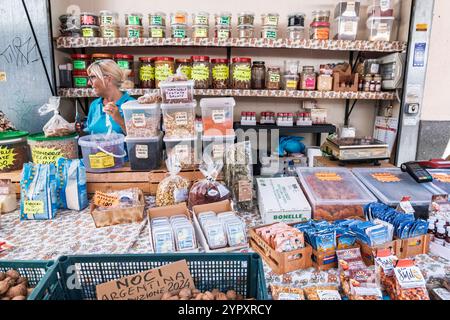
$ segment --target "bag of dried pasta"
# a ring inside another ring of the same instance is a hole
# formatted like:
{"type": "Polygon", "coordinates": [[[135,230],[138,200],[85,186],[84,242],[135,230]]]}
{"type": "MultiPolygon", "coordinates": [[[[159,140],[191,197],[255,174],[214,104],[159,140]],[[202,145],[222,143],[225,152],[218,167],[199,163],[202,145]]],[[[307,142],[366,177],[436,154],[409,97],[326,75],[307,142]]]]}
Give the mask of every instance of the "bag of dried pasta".
{"type": "Polygon", "coordinates": [[[157,207],[174,205],[183,202],[187,201],[188,197],[188,193],[190,182],[184,178],[178,175],[181,170],[181,164],[179,160],[176,156],[171,156],[167,158],[166,164],[169,176],[162,180],[159,184],[157,190],[156,199],[156,203],[157,207]]]}

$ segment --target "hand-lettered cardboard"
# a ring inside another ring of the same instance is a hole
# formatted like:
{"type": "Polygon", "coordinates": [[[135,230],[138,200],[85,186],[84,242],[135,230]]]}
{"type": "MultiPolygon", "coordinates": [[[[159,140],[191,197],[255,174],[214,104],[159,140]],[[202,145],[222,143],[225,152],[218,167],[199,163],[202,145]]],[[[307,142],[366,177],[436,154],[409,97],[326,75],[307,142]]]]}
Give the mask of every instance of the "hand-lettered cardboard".
{"type": "Polygon", "coordinates": [[[96,287],[97,297],[98,300],[160,300],[164,293],[169,292],[176,295],[181,289],[186,288],[194,289],[195,287],[193,280],[187,265],[186,260],[182,260],[161,267],[101,284],[96,287]]]}
{"type": "Polygon", "coordinates": [[[94,197],[94,203],[96,206],[103,207],[114,207],[119,205],[119,198],[115,195],[111,195],[98,191],[96,191],[94,197]]]}

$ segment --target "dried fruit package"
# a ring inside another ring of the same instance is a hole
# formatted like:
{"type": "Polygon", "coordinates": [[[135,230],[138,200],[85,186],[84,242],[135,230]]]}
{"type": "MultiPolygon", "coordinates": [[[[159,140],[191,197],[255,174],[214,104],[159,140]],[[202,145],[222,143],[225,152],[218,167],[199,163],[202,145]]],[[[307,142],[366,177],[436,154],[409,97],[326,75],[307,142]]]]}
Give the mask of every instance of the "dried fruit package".
{"type": "Polygon", "coordinates": [[[426,283],[425,279],[423,275],[418,267],[414,265],[414,261],[409,259],[399,260],[396,264],[394,269],[395,277],[395,296],[396,300],[430,300],[426,287],[426,283]]]}
{"type": "Polygon", "coordinates": [[[157,190],[156,199],[156,203],[157,207],[174,205],[178,203],[185,202],[188,198],[188,189],[190,184],[188,180],[178,175],[181,170],[181,164],[179,160],[176,156],[169,156],[166,162],[167,169],[169,173],[169,176],[162,180],[159,184],[157,190]]]}
{"type": "Polygon", "coordinates": [[[75,132],[75,125],[73,122],[72,124],[65,120],[59,113],[60,97],[50,97],[49,102],[41,107],[40,107],[38,111],[41,116],[43,116],[49,113],[53,112],[53,115],[48,122],[44,125],[43,130],[46,137],[59,137],[71,135],[75,132]]]}
{"type": "Polygon", "coordinates": [[[216,181],[217,177],[221,171],[223,165],[220,163],[214,163],[210,162],[208,163],[202,163],[199,168],[205,177],[205,179],[199,181],[194,184],[189,192],[189,196],[188,207],[191,208],[194,206],[223,201],[231,198],[231,194],[228,188],[219,182],[216,181]]]}

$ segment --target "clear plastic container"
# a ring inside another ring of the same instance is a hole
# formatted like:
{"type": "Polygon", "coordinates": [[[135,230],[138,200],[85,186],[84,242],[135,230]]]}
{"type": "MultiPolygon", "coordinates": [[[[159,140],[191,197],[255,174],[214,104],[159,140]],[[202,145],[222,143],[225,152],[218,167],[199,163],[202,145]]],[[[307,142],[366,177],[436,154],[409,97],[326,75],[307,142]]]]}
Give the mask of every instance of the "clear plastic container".
{"type": "Polygon", "coordinates": [[[171,26],[171,37],[174,38],[187,38],[187,25],[185,24],[174,24],[172,25],[171,26]]]}
{"type": "Polygon", "coordinates": [[[384,16],[382,17],[388,16],[393,17],[394,15],[394,0],[373,0],[373,5],[369,6],[368,7],[368,17],[375,16],[379,16],[377,17],[384,16]]]}
{"type": "Polygon", "coordinates": [[[330,28],[331,24],[328,22],[313,22],[310,26],[310,39],[315,40],[329,40],[330,34],[330,28]]]}
{"type": "Polygon", "coordinates": [[[214,31],[214,37],[218,39],[229,39],[231,36],[231,27],[226,25],[216,25],[214,31]]]}
{"type": "Polygon", "coordinates": [[[172,139],[181,139],[189,137],[193,137],[196,135],[195,126],[196,113],[195,112],[196,102],[188,104],[162,104],[161,107],[163,115],[163,120],[165,132],[165,137],[172,139]]]}
{"type": "Polygon", "coordinates": [[[137,171],[147,171],[157,169],[159,169],[162,157],[162,133],[158,136],[147,138],[132,138],[128,136],[125,139],[125,143],[126,142],[131,169],[137,171]]]}
{"type": "Polygon", "coordinates": [[[166,28],[165,26],[154,25],[150,25],[149,28],[149,37],[152,38],[165,38],[166,28]]]}
{"type": "Polygon", "coordinates": [[[299,61],[293,60],[285,60],[284,63],[284,68],[285,74],[294,75],[298,75],[299,73],[299,61]]]}
{"type": "Polygon", "coordinates": [[[166,25],[166,14],[162,12],[157,12],[149,14],[149,25],[152,26],[161,26],[165,27],[166,25]]]}
{"type": "Polygon", "coordinates": [[[296,90],[298,89],[300,77],[297,75],[290,75],[288,74],[283,76],[283,86],[284,90],[296,90]]]}
{"type": "Polygon", "coordinates": [[[352,17],[338,16],[334,21],[334,39],[337,40],[356,40],[358,29],[359,18],[357,17],[352,17]]]}
{"type": "Polygon", "coordinates": [[[279,14],[277,13],[267,13],[261,15],[261,25],[264,26],[273,26],[277,27],[279,22],[279,14]]]}
{"type": "Polygon", "coordinates": [[[20,131],[5,131],[0,133],[0,147],[1,151],[0,156],[0,172],[7,172],[17,170],[22,170],[25,163],[29,162],[30,158],[30,149],[27,143],[28,132],[20,131]]]}
{"type": "Polygon", "coordinates": [[[188,16],[187,12],[183,11],[177,11],[176,13],[172,13],[170,17],[170,18],[171,25],[176,25],[181,24],[186,25],[188,22],[188,16]]]}
{"type": "Polygon", "coordinates": [[[248,25],[240,25],[237,27],[238,31],[238,37],[241,38],[254,38],[254,26],[252,25],[246,24],[248,25]]]}
{"type": "Polygon", "coordinates": [[[263,26],[261,30],[261,38],[272,39],[277,39],[278,37],[278,27],[276,26],[263,26]]]}
{"type": "Polygon", "coordinates": [[[444,191],[444,193],[450,194],[450,169],[448,170],[438,169],[434,169],[430,170],[429,168],[429,172],[433,177],[433,185],[444,191]]]}
{"type": "Polygon", "coordinates": [[[126,33],[125,34],[127,38],[143,38],[144,36],[144,28],[141,26],[130,25],[126,25],[125,28],[126,33]]]}
{"type": "Polygon", "coordinates": [[[190,169],[195,167],[196,163],[199,158],[196,154],[197,151],[196,146],[196,138],[186,138],[176,139],[168,138],[167,135],[164,137],[164,141],[166,149],[166,153],[167,157],[175,157],[179,159],[182,169],[190,169]]]}
{"type": "Polygon", "coordinates": [[[47,164],[51,163],[56,164],[56,162],[59,157],[63,157],[67,159],[78,159],[78,146],[77,144],[78,136],[76,133],[68,136],[60,137],[45,137],[45,133],[39,133],[28,136],[28,143],[31,149],[32,159],[35,164],[47,164]]]}
{"type": "Polygon", "coordinates": [[[395,19],[394,17],[380,17],[372,16],[367,19],[367,26],[369,30],[369,41],[390,41],[392,32],[393,26],[395,19]]]}
{"type": "Polygon", "coordinates": [[[207,12],[200,12],[192,14],[192,24],[194,25],[198,25],[209,26],[209,18],[210,14],[207,12]]]}
{"type": "Polygon", "coordinates": [[[305,27],[297,26],[292,26],[287,28],[287,38],[291,40],[301,40],[306,38],[306,34],[305,27]]]}
{"type": "Polygon", "coordinates": [[[205,98],[200,100],[200,105],[202,112],[203,129],[204,135],[210,136],[225,135],[229,135],[233,128],[233,115],[235,104],[236,104],[234,98],[205,98]]]}
{"type": "Polygon", "coordinates": [[[188,80],[190,81],[162,82],[160,84],[162,99],[162,104],[178,104],[183,103],[181,104],[192,103],[194,100],[194,80],[188,80]]]}
{"type": "Polygon", "coordinates": [[[354,217],[364,217],[363,207],[370,203],[377,202],[377,200],[363,184],[354,176],[350,170],[342,168],[297,168],[297,172],[303,189],[313,209],[313,218],[317,220],[325,220],[332,221],[354,217]]]}
{"type": "Polygon", "coordinates": [[[203,146],[203,159],[207,159],[209,158],[215,161],[223,161],[224,157],[225,151],[228,147],[234,144],[235,138],[237,136],[233,135],[207,136],[204,135],[202,138],[203,146]]]}
{"type": "Polygon", "coordinates": [[[428,190],[423,184],[419,184],[407,173],[403,172],[398,168],[380,168],[378,169],[353,169],[354,174],[358,177],[379,200],[389,206],[397,206],[401,199],[406,196],[411,197],[411,204],[414,206],[428,206],[433,196],[434,192],[428,190]]]}
{"type": "Polygon", "coordinates": [[[139,13],[128,13],[130,14],[125,14],[125,25],[134,26],[143,26],[143,14],[139,13]]]}
{"type": "Polygon", "coordinates": [[[160,132],[160,119],[161,115],[160,108],[158,104],[140,104],[138,101],[134,100],[126,103],[122,105],[122,109],[124,114],[125,126],[126,124],[127,137],[132,138],[145,138],[158,136],[160,132]]]}
{"type": "Polygon", "coordinates": [[[222,26],[231,27],[232,14],[228,12],[223,12],[215,14],[215,22],[216,26],[222,26]]]}
{"type": "Polygon", "coordinates": [[[359,17],[359,16],[361,5],[359,1],[342,1],[344,2],[339,2],[335,8],[334,15],[335,18],[340,16],[347,17],[359,17]]]}
{"type": "Polygon", "coordinates": [[[100,26],[119,26],[120,22],[119,21],[119,15],[118,13],[106,10],[102,10],[104,11],[100,11],[100,26]]]}
{"type": "Polygon", "coordinates": [[[242,12],[238,14],[238,26],[245,25],[253,25],[254,23],[255,14],[252,12],[242,12]]]}
{"type": "Polygon", "coordinates": [[[192,37],[195,38],[208,38],[209,36],[209,26],[207,25],[194,25],[192,31],[192,37]]]}

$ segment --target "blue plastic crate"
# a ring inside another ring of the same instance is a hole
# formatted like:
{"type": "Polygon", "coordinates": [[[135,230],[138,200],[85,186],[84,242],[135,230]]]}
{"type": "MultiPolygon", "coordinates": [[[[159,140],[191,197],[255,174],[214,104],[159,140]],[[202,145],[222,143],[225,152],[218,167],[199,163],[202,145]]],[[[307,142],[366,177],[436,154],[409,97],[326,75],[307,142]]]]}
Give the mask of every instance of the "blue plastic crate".
{"type": "Polygon", "coordinates": [[[187,263],[197,289],[205,291],[216,288],[222,291],[232,289],[246,297],[261,300],[268,300],[268,296],[262,261],[259,255],[254,253],[236,253],[214,254],[195,253],[191,254],[156,254],[134,255],[97,255],[75,256],[63,256],[58,259],[58,269],[67,299],[72,300],[96,300],[96,286],[100,284],[134,274],[142,272],[184,259],[187,263]]]}

